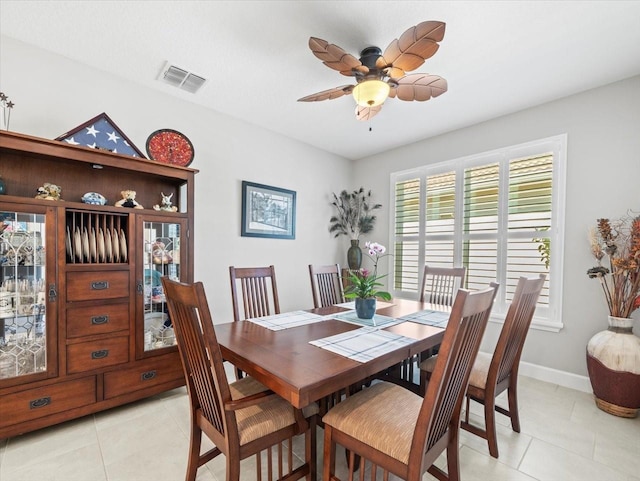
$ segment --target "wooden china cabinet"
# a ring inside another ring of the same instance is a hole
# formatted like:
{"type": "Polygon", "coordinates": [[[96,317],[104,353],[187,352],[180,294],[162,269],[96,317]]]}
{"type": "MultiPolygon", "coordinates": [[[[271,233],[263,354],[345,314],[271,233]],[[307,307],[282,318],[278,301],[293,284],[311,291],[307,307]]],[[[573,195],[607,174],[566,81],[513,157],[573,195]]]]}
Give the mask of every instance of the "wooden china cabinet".
{"type": "Polygon", "coordinates": [[[0,196],[0,439],[24,433],[153,395],[184,384],[183,373],[160,282],[162,275],[187,282],[193,282],[193,230],[195,170],[1,130],[0,135],[0,175],[6,185],[6,194],[0,196]],[[61,201],[34,199],[38,188],[47,182],[62,187],[61,201]],[[124,190],[133,190],[142,209],[114,206],[124,190]],[[86,192],[98,192],[108,199],[106,205],[87,204],[81,200],[86,192]],[[162,194],[170,197],[177,211],[155,210],[152,206],[161,204],[162,194]]]}

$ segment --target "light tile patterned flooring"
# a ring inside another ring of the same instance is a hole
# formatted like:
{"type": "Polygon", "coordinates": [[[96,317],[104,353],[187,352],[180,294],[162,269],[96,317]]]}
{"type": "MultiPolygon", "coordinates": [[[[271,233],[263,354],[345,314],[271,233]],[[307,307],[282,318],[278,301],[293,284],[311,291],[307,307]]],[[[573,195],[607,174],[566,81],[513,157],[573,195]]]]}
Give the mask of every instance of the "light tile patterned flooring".
{"type": "MultiPolygon", "coordinates": [[[[500,457],[496,459],[490,457],[484,440],[462,430],[460,452],[462,481],[490,480],[529,481],[640,481],[640,418],[626,419],[615,417],[597,409],[591,395],[521,376],[519,388],[522,433],[513,433],[506,417],[497,414],[500,457]]],[[[0,481],[179,481],[184,479],[188,446],[188,401],[185,390],[181,388],[145,400],[14,438],[0,440],[0,481]]],[[[200,468],[197,481],[225,480],[224,460],[219,458],[200,468]]],[[[242,463],[242,479],[255,479],[254,459],[242,463]]],[[[476,422],[481,422],[481,407],[472,403],[471,414],[476,422]]],[[[322,459],[321,452],[323,430],[318,431],[320,475],[322,459]]],[[[303,452],[303,443],[295,443],[299,454],[303,452]]],[[[445,468],[445,460],[442,455],[437,464],[445,468]]],[[[338,460],[344,466],[344,456],[339,452],[338,460]]],[[[435,479],[426,474],[424,480],[435,479]]],[[[344,467],[339,465],[339,472],[344,472],[344,467]]]]}

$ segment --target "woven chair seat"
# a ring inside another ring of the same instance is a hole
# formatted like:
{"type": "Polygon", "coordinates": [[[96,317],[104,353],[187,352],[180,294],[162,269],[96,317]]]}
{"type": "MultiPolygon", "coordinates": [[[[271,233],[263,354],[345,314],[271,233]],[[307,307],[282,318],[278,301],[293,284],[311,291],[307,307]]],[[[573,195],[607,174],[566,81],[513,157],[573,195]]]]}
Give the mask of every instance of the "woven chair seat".
{"type": "Polygon", "coordinates": [[[402,387],[386,382],[379,382],[338,404],[323,417],[323,422],[344,433],[406,464],[408,463],[410,449],[416,424],[423,399],[419,396],[402,387]]]}
{"type": "MultiPolygon", "coordinates": [[[[275,432],[296,422],[291,404],[279,397],[274,397],[262,403],[241,409],[236,411],[240,444],[244,445],[254,440],[275,432]]],[[[251,377],[245,377],[228,385],[233,399],[237,400],[267,390],[265,386],[251,377]]],[[[307,418],[318,413],[318,405],[314,403],[303,410],[303,415],[307,418]]]]}
{"type": "MultiPolygon", "coordinates": [[[[479,352],[472,368],[469,380],[469,385],[481,389],[485,389],[489,369],[492,357],[490,354],[479,352]]],[[[432,373],[437,359],[437,355],[428,358],[420,363],[420,369],[429,373],[432,373]]]]}

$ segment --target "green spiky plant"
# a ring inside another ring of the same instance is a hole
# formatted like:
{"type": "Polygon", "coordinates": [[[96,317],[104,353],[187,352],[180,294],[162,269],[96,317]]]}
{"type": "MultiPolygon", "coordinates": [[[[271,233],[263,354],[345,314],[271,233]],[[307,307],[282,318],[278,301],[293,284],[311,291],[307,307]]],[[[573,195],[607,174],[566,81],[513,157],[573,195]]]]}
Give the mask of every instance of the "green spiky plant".
{"type": "Polygon", "coordinates": [[[381,204],[372,203],[370,189],[367,193],[363,187],[350,193],[344,190],[337,196],[334,192],[332,205],[337,209],[337,214],[331,217],[329,231],[336,237],[343,235],[349,236],[353,240],[359,239],[360,235],[372,231],[376,220],[376,215],[372,212],[381,208],[381,204]]]}

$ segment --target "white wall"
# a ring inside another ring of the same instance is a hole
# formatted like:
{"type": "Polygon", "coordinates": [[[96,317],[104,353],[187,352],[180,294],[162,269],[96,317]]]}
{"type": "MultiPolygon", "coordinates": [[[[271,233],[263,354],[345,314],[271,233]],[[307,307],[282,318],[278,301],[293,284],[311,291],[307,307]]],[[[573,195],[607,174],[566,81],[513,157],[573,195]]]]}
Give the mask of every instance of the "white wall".
{"type": "Polygon", "coordinates": [[[147,89],[109,74],[6,37],[0,37],[0,89],[15,103],[10,122],[11,131],[53,139],[105,111],[143,153],[148,135],[159,128],[171,128],[187,134],[195,147],[195,161],[189,166],[200,171],[196,176],[195,251],[195,278],[204,282],[215,322],[232,320],[228,266],[275,265],[282,310],[308,308],[312,303],[307,264],[345,262],[347,241],[333,239],[328,229],[331,214],[330,193],[350,187],[351,163],[345,159],[185,101],[147,89]],[[286,240],[240,237],[241,180],[246,180],[293,190],[297,192],[296,240],[286,240]]]}
{"type": "MultiPolygon", "coordinates": [[[[579,375],[586,375],[585,345],[593,334],[606,328],[606,305],[597,282],[588,278],[585,271],[594,265],[589,248],[586,231],[601,217],[618,217],[631,209],[640,212],[640,75],[629,79],[466,128],[355,162],[354,174],[357,181],[379,193],[381,198],[390,199],[389,174],[419,166],[448,160],[564,133],[568,134],[568,152],[563,297],[562,332],[556,333],[532,330],[525,345],[523,361],[579,375]]],[[[482,350],[486,350],[497,339],[499,325],[490,323],[482,350]]],[[[380,227],[389,225],[389,209],[384,209],[380,217],[380,227]]],[[[375,234],[390,240],[388,231],[375,234]]],[[[430,108],[428,102],[418,108],[430,108]]],[[[452,89],[447,95],[456,95],[452,89]]],[[[640,329],[636,321],[636,333],[640,329]]]]}

